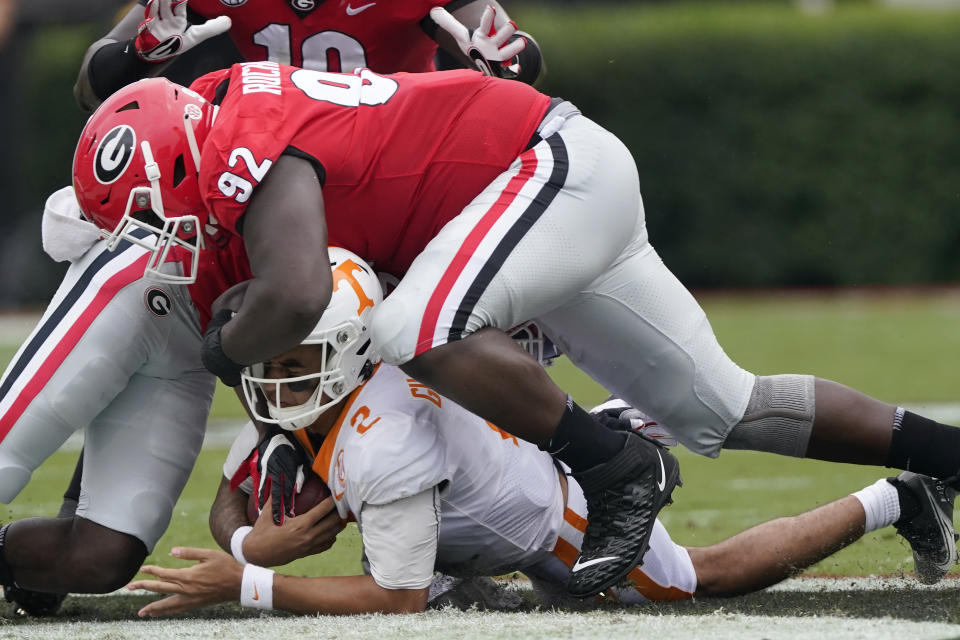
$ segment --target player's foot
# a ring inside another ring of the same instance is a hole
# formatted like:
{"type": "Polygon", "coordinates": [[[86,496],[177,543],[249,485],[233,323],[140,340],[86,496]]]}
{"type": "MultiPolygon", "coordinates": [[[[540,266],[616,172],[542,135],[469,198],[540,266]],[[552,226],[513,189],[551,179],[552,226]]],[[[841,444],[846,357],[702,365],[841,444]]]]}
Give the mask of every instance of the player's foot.
{"type": "Polygon", "coordinates": [[[649,546],[649,540],[657,515],[664,505],[671,502],[671,493],[676,485],[681,484],[678,461],[667,449],[644,435],[627,432],[625,448],[610,461],[574,476],[582,488],[587,501],[588,521],[580,554],[572,568],[567,590],[574,597],[589,597],[619,583],[642,559],[649,546]]]}
{"type": "Polygon", "coordinates": [[[4,596],[7,601],[13,604],[14,612],[20,616],[44,617],[55,615],[59,610],[67,594],[57,594],[33,591],[11,586],[4,586],[4,596]]]}
{"type": "Polygon", "coordinates": [[[940,581],[957,561],[956,534],[953,524],[954,503],[956,491],[940,480],[906,471],[895,478],[887,478],[897,489],[901,507],[901,517],[894,525],[899,534],[905,538],[912,548],[917,579],[922,583],[931,584],[940,581]]]}

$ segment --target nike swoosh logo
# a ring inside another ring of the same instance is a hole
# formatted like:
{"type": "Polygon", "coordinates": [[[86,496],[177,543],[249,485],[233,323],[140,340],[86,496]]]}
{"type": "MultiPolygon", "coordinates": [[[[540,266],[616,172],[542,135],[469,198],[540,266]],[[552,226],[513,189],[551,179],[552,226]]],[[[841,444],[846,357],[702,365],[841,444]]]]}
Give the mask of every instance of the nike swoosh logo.
{"type": "Polygon", "coordinates": [[[372,2],[367,4],[359,6],[355,8],[351,7],[350,4],[347,5],[346,10],[347,15],[352,16],[356,15],[375,5],[377,2],[372,2]]]}
{"type": "Polygon", "coordinates": [[[657,484],[658,487],[661,492],[665,489],[665,469],[661,454],[660,454],[659,450],[657,451],[660,464],[660,479],[657,484]]]}
{"type": "Polygon", "coordinates": [[[605,557],[597,558],[581,563],[578,557],[575,564],[571,568],[572,573],[593,565],[617,559],[619,556],[611,556],[609,557],[605,557]]]}
{"type": "Polygon", "coordinates": [[[257,587],[255,583],[254,585],[254,591],[252,599],[254,601],[259,601],[259,597],[257,587]]]}

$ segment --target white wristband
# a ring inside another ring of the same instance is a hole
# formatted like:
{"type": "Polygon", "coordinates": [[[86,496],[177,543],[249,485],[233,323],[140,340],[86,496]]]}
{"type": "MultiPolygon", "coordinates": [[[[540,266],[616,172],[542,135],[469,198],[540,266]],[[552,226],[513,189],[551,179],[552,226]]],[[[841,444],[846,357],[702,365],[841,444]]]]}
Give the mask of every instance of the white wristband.
{"type": "Polygon", "coordinates": [[[242,545],[244,540],[249,534],[253,530],[253,526],[242,526],[237,528],[231,537],[230,546],[232,554],[237,561],[246,566],[248,563],[243,554],[242,545]]]}
{"type": "Polygon", "coordinates": [[[244,567],[242,580],[240,600],[241,606],[262,609],[272,609],[274,571],[256,565],[248,564],[244,567]]]}

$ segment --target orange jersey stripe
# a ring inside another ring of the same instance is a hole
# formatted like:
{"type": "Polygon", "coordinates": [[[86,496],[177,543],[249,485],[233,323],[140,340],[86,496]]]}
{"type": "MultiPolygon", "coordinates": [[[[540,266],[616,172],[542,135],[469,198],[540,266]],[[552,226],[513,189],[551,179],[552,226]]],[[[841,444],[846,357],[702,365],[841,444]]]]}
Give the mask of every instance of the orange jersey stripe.
{"type": "MultiPolygon", "coordinates": [[[[331,461],[334,453],[335,445],[339,431],[355,400],[366,383],[366,381],[350,394],[339,415],[335,424],[326,435],[319,450],[314,457],[314,462],[312,466],[313,471],[322,478],[327,485],[330,486],[329,470],[331,461]]],[[[373,376],[381,365],[379,363],[374,369],[373,376]]]]}
{"type": "Polygon", "coordinates": [[[317,454],[313,447],[312,443],[305,429],[299,429],[294,432],[294,435],[307,452],[311,459],[315,459],[317,454]]]}
{"type": "Polygon", "coordinates": [[[630,571],[627,577],[637,591],[646,598],[651,601],[657,602],[682,600],[691,598],[693,594],[672,586],[663,586],[656,583],[638,567],[636,567],[630,571]]]}
{"type": "MultiPolygon", "coordinates": [[[[691,598],[693,594],[673,586],[663,586],[655,582],[638,567],[634,567],[626,577],[637,591],[648,600],[653,602],[674,601],[687,599],[691,598]]],[[[558,538],[552,553],[560,559],[568,568],[573,566],[579,554],[579,550],[572,544],[562,538],[558,538]]],[[[615,592],[607,591],[606,596],[616,598],[615,592]]]]}
{"type": "Polygon", "coordinates": [[[575,529],[583,533],[585,532],[588,522],[587,520],[572,510],[567,508],[564,513],[564,520],[575,529]]]}
{"type": "Polygon", "coordinates": [[[569,567],[573,566],[579,554],[578,549],[572,544],[562,538],[558,538],[552,553],[556,556],[566,565],[569,567]]]}

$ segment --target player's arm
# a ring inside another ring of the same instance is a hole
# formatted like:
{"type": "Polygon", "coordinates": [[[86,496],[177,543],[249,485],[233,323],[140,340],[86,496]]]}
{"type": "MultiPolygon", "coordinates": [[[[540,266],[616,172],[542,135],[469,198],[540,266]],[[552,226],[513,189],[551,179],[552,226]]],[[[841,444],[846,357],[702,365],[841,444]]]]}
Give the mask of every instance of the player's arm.
{"type": "Polygon", "coordinates": [[[429,18],[424,21],[424,28],[440,47],[468,68],[477,68],[485,74],[517,80],[532,85],[543,75],[545,68],[540,47],[530,34],[516,29],[516,25],[503,8],[496,0],[472,0],[466,3],[451,3],[452,10],[437,8],[431,10],[429,18]]]}
{"type": "MultiPolygon", "coordinates": [[[[246,514],[246,508],[250,494],[239,488],[231,489],[229,478],[222,478],[211,508],[208,521],[212,536],[219,546],[224,550],[232,553],[231,544],[234,534],[242,528],[250,526],[246,514]]],[[[265,566],[271,566],[271,564],[259,562],[265,566]]]]}
{"type": "Polygon", "coordinates": [[[242,468],[250,464],[249,456],[258,443],[259,435],[252,423],[247,423],[235,439],[224,463],[221,481],[209,515],[209,524],[212,535],[221,548],[233,554],[238,561],[244,564],[248,562],[263,566],[279,566],[297,559],[324,552],[332,546],[343,526],[332,499],[323,500],[305,513],[285,518],[279,527],[273,523],[271,501],[266,502],[261,516],[252,525],[248,520],[247,507],[253,487],[253,480],[242,468]]]}
{"type": "Polygon", "coordinates": [[[381,505],[363,504],[360,517],[364,550],[370,565],[370,575],[333,578],[300,578],[277,575],[273,587],[274,607],[297,613],[355,614],[376,612],[393,613],[410,613],[424,611],[435,564],[440,521],[439,491],[435,486],[417,494],[381,505]]]}
{"type": "Polygon", "coordinates": [[[242,605],[278,609],[303,614],[414,613],[425,609],[435,561],[440,519],[438,489],[432,487],[425,491],[384,505],[365,505],[361,511],[364,548],[371,565],[371,575],[303,578],[277,574],[253,565],[242,567],[227,553],[202,549],[176,548],[171,553],[177,557],[200,561],[196,565],[183,569],[170,569],[145,565],[141,570],[159,579],[134,581],[128,589],[145,589],[170,596],[141,608],[140,616],[168,615],[223,601],[240,599],[242,605]]]}
{"type": "Polygon", "coordinates": [[[264,361],[299,344],[315,326],[329,301],[332,289],[332,278],[327,250],[327,236],[321,187],[314,165],[300,157],[281,155],[255,190],[242,220],[242,233],[253,276],[238,309],[221,311],[211,320],[204,342],[204,365],[232,387],[239,383],[239,372],[243,365],[264,361]]]}
{"type": "Polygon", "coordinates": [[[191,25],[187,18],[187,2],[183,0],[151,0],[144,6],[136,3],[105,37],[93,43],[86,52],[74,88],[75,99],[83,110],[92,111],[104,100],[120,88],[142,78],[157,75],[177,56],[203,41],[228,30],[231,25],[230,18],[223,16],[191,25]]]}

